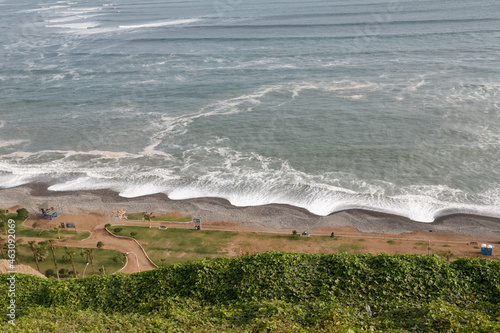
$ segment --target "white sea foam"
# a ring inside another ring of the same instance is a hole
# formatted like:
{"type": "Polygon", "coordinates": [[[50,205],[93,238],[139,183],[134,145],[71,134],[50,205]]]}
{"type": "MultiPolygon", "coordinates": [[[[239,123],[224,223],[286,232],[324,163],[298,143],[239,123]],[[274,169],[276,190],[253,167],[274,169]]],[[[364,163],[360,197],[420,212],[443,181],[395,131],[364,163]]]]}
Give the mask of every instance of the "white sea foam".
{"type": "Polygon", "coordinates": [[[81,177],[69,181],[56,184],[48,187],[48,190],[53,191],[76,191],[91,190],[114,189],[112,183],[96,179],[89,177],[81,177]]]}
{"type": "MultiPolygon", "coordinates": [[[[20,139],[18,140],[14,140],[0,141],[0,148],[20,145],[25,143],[29,143],[31,141],[27,140],[20,139]]],[[[0,128],[2,128],[4,124],[5,123],[0,122],[0,128]]]]}
{"type": "Polygon", "coordinates": [[[60,24],[45,25],[45,27],[50,28],[54,28],[73,29],[86,29],[93,28],[99,26],[99,22],[74,22],[76,23],[60,24]]]}
{"type": "Polygon", "coordinates": [[[192,18],[190,19],[182,19],[165,21],[155,22],[133,25],[120,25],[119,28],[124,29],[134,29],[145,28],[160,27],[177,25],[181,25],[193,23],[200,21],[201,20],[196,18],[192,18]]]}
{"type": "MultiPolygon", "coordinates": [[[[500,201],[498,191],[493,190],[484,195],[491,196],[496,194],[497,200],[483,206],[434,199],[437,191],[455,192],[451,189],[426,186],[418,190],[414,187],[412,194],[389,196],[383,195],[384,189],[376,185],[374,189],[361,179],[355,187],[364,191],[348,189],[326,183],[336,183],[335,177],[343,178],[347,175],[312,175],[293,169],[285,162],[257,155],[239,152],[229,148],[213,147],[208,150],[222,158],[220,166],[212,171],[207,171],[197,179],[185,184],[173,182],[181,175],[169,169],[141,170],[129,164],[119,167],[115,164],[96,165],[90,160],[86,166],[71,157],[82,153],[56,151],[63,157],[40,165],[10,163],[0,160],[0,168],[5,171],[0,176],[0,187],[12,187],[43,179],[59,180],[56,184],[50,186],[49,191],[67,191],[109,189],[116,190],[122,197],[137,197],[157,193],[165,193],[174,200],[202,197],[218,197],[228,199],[234,206],[255,206],[269,204],[286,204],[306,209],[315,214],[323,216],[346,209],[364,209],[400,215],[421,222],[431,222],[439,216],[454,213],[472,213],[500,217],[500,210],[495,203],[500,201]],[[261,164],[261,168],[251,165],[247,167],[248,162],[261,164]],[[72,179],[61,182],[59,181],[68,177],[72,179]]],[[[83,154],[95,154],[94,159],[105,158],[119,162],[123,158],[128,158],[131,154],[117,154],[106,152],[95,151],[83,154]]],[[[201,167],[198,163],[187,158],[185,168],[180,174],[189,174],[195,169],[201,167]]],[[[187,152],[191,155],[205,151],[208,147],[200,147],[187,152]]]]}
{"type": "Polygon", "coordinates": [[[99,15],[84,15],[86,16],[78,15],[72,15],[70,16],[66,16],[58,18],[55,18],[47,20],[48,23],[62,23],[75,21],[82,20],[86,20],[97,16],[99,15]]]}

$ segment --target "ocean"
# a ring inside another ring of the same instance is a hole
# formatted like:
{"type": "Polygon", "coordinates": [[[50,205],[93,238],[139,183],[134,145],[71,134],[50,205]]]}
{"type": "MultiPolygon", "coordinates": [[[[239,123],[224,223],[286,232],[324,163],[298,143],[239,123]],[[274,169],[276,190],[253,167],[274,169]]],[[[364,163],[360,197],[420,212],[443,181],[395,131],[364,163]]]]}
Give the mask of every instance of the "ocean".
{"type": "Polygon", "coordinates": [[[38,182],[48,183],[51,191],[111,189],[128,198],[163,192],[174,200],[201,197],[221,197],[240,207],[279,203],[305,208],[314,214],[323,215],[354,208],[395,214],[428,223],[445,214],[466,213],[500,217],[500,3],[496,0],[452,0],[434,1],[412,0],[252,1],[234,0],[136,1],[50,1],[0,0],[0,187],[7,188],[38,182]]]}

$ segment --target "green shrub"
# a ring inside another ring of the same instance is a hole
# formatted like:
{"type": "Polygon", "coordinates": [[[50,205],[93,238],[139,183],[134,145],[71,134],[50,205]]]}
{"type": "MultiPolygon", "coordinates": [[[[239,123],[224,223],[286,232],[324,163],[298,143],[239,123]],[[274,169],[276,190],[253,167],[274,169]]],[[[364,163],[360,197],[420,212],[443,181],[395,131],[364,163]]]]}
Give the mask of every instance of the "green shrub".
{"type": "Polygon", "coordinates": [[[17,211],[17,218],[19,221],[23,221],[27,219],[29,215],[28,211],[24,208],[19,208],[17,211]]]}
{"type": "Polygon", "coordinates": [[[48,269],[46,270],[45,271],[45,276],[48,277],[56,277],[56,275],[54,269],[48,269]]]}
{"type": "MultiPolygon", "coordinates": [[[[137,331],[225,331],[229,332],[252,331],[301,332],[310,331],[327,332],[367,331],[396,332],[414,331],[423,332],[500,332],[500,261],[480,258],[462,258],[449,262],[436,255],[381,255],[337,253],[328,255],[267,252],[248,256],[229,258],[205,259],[185,264],[172,265],[135,274],[96,275],[84,279],[48,280],[22,274],[16,275],[16,298],[19,305],[18,323],[20,331],[43,331],[45,323],[31,324],[42,313],[47,317],[46,322],[64,324],[68,322],[85,324],[84,317],[99,327],[113,327],[121,322],[125,325],[131,320],[142,328],[137,331]]],[[[6,303],[6,275],[0,275],[0,304],[6,303]]],[[[71,331],[69,323],[65,329],[71,331]]]]}

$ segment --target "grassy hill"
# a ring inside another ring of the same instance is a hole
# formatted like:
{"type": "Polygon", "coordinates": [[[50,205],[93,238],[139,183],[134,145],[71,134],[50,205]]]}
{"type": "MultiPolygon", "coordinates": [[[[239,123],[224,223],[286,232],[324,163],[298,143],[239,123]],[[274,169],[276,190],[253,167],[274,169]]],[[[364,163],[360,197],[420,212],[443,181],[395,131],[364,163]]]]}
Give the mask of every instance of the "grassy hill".
{"type": "MultiPolygon", "coordinates": [[[[41,279],[33,276],[17,275],[16,290],[17,313],[16,327],[11,327],[12,332],[38,331],[65,332],[130,332],[192,331],[199,332],[352,332],[371,331],[396,332],[500,332],[500,261],[477,258],[464,258],[449,262],[437,256],[348,254],[344,252],[329,255],[268,252],[243,257],[206,259],[129,275],[117,274],[59,281],[41,279]]],[[[7,275],[1,275],[0,306],[5,309],[7,302],[7,275]]]]}

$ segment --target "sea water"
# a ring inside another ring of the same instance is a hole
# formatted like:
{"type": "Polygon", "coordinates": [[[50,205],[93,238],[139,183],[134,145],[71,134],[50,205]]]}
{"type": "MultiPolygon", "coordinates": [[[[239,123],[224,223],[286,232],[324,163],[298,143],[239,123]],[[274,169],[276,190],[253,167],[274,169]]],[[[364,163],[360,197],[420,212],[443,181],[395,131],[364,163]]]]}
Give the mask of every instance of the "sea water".
{"type": "Polygon", "coordinates": [[[410,0],[254,1],[231,0],[141,1],[46,1],[0,0],[0,187],[7,188],[34,182],[47,182],[53,191],[100,189],[113,189],[126,198],[164,192],[172,199],[219,196],[238,206],[280,203],[302,207],[321,216],[353,207],[391,213],[428,223],[441,215],[458,212],[500,216],[500,2],[467,0],[419,1],[410,0]]]}

